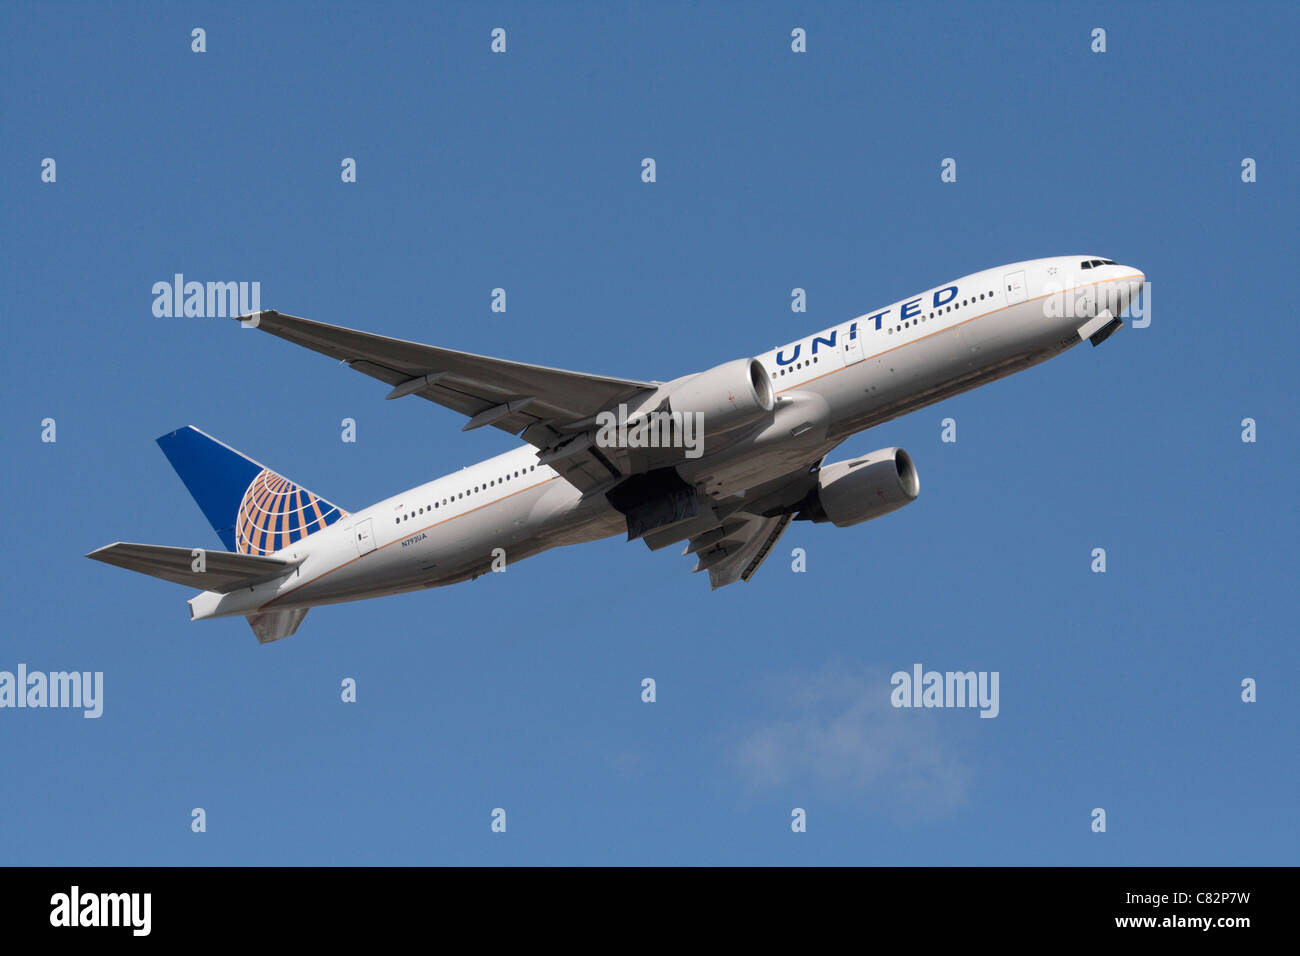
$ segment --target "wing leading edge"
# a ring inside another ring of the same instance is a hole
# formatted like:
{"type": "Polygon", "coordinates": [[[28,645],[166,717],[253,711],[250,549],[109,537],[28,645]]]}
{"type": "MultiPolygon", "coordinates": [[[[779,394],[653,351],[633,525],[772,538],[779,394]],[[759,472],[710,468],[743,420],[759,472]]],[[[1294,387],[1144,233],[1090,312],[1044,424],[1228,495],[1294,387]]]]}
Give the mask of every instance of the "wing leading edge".
{"type": "Polygon", "coordinates": [[[468,416],[465,430],[489,425],[522,438],[539,449],[540,457],[586,494],[624,476],[592,443],[580,441],[598,413],[656,390],[657,383],[586,374],[482,356],[334,326],[269,310],[241,317],[241,321],[290,342],[343,361],[352,368],[392,386],[387,399],[415,395],[468,416]]]}

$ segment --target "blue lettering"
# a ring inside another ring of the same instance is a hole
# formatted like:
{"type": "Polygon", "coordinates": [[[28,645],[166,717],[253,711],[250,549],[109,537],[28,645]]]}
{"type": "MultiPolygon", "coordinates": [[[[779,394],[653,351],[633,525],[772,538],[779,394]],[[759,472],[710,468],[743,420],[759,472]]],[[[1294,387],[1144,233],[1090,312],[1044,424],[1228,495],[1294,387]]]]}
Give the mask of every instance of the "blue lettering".
{"type": "Polygon", "coordinates": [[[886,309],[878,313],[868,317],[868,321],[875,320],[875,330],[881,330],[882,317],[889,313],[890,309],[886,309]]]}
{"type": "Polygon", "coordinates": [[[936,309],[954,300],[958,294],[958,286],[950,286],[935,292],[933,303],[936,309]],[[945,292],[952,293],[946,298],[941,299],[940,296],[945,292]]]}
{"type": "Polygon", "coordinates": [[[787,365],[796,361],[800,353],[801,343],[795,345],[793,355],[788,359],[783,358],[784,353],[784,349],[778,351],[776,358],[778,365],[787,365]]]}
{"type": "Polygon", "coordinates": [[[835,347],[836,331],[832,330],[828,338],[819,337],[815,337],[811,346],[811,354],[815,355],[818,351],[818,347],[819,343],[824,344],[833,349],[835,347]]]}
{"type": "Polygon", "coordinates": [[[900,317],[905,320],[921,314],[920,300],[920,296],[915,299],[902,304],[900,317]]]}

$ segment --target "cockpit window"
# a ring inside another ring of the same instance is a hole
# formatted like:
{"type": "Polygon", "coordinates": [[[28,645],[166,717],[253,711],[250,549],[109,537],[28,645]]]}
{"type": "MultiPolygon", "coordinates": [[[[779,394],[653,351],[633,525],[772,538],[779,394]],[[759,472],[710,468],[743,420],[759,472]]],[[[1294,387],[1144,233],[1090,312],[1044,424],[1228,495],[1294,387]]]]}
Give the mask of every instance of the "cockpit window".
{"type": "Polygon", "coordinates": [[[1117,263],[1112,260],[1096,259],[1081,262],[1081,269],[1092,269],[1090,268],[1106,265],[1114,265],[1117,263]]]}

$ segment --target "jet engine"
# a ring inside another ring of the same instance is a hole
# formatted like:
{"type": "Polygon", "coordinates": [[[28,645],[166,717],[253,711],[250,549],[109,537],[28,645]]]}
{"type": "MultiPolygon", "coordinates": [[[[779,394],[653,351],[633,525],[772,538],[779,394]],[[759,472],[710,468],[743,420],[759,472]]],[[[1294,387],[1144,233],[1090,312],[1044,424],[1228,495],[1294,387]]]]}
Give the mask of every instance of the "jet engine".
{"type": "Polygon", "coordinates": [[[919,493],[919,477],[910,456],[902,448],[892,447],[875,451],[861,458],[824,465],[817,473],[817,485],[803,502],[795,518],[819,523],[829,521],[837,527],[848,527],[885,515],[915,500],[919,493]]]}
{"type": "Polygon", "coordinates": [[[756,358],[735,360],[689,377],[674,387],[668,398],[669,409],[675,413],[700,415],[705,435],[716,435],[757,421],[772,411],[775,403],[775,395],[769,375],[756,358]]]}

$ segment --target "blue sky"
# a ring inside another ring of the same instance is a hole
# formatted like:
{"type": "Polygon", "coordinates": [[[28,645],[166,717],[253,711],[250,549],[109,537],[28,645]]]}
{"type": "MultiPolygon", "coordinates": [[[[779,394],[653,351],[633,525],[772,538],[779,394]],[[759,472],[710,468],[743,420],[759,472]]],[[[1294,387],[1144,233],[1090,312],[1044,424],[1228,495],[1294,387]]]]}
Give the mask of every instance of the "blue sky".
{"type": "Polygon", "coordinates": [[[8,561],[0,669],[104,671],[105,713],[0,710],[0,862],[27,864],[760,864],[1293,864],[1297,861],[1296,442],[1296,240],[1295,5],[1089,4],[352,5],[27,3],[3,8],[4,169],[8,561]],[[263,307],[447,347],[610,375],[663,380],[770,348],[969,272],[1020,259],[1080,252],[1138,266],[1151,280],[1152,323],[851,439],[832,458],[902,444],[918,463],[923,493],[915,505],[857,529],[795,524],[754,581],[712,593],[687,559],[616,539],[552,552],[463,586],[312,611],[294,638],[260,647],[243,620],[188,623],[185,588],[89,562],[81,555],[115,539],[215,548],[218,541],[152,439],[192,423],[350,510],[513,446],[511,438],[417,399],[383,402],[384,386],[317,355],[219,319],[155,319],[151,285],[172,278],[260,281],[263,307]],[[891,709],[889,675],[919,662],[930,669],[999,671],[1000,715],[891,709]],[[489,53],[491,28],[507,29],[507,54],[489,53]],[[1107,574],[1089,572],[1092,548],[1107,549],[1107,574]],[[807,29],[808,53],[790,52],[792,28],[807,29]],[[793,287],[807,289],[808,313],[790,312],[793,287]],[[957,159],[957,183],[940,183],[942,158],[957,159]],[[507,289],[507,313],[489,311],[492,288],[507,289]],[[1092,28],[1107,29],[1107,53],[1090,52],[1092,28]],[[342,158],[357,159],[357,183],[340,182],[342,158]],[[1092,808],[1107,809],[1107,833],[1090,832],[1092,808]],[[489,832],[494,807],[507,809],[507,833],[489,832]],[[342,678],[358,681],[357,703],[340,702],[342,678]],[[957,420],[958,442],[940,442],[942,418],[957,420]],[[1240,441],[1242,418],[1257,419],[1258,442],[1240,441]],[[207,53],[190,52],[192,28],[206,29],[207,53]],[[793,807],[807,810],[808,832],[791,833],[793,807]],[[340,441],[341,419],[356,419],[358,442],[340,441]],[[1239,700],[1245,677],[1258,681],[1258,703],[1239,700]],[[641,703],[644,676],[657,680],[658,702],[641,703]],[[193,807],[206,809],[207,833],[190,832],[193,807]],[[1241,182],[1242,158],[1257,160],[1258,182],[1241,182]],[[657,183],[639,180],[645,156],[656,158],[657,183]],[[41,182],[42,158],[56,159],[57,182],[41,182]],[[791,572],[794,547],[807,550],[807,573],[791,572]],[[57,442],[41,442],[42,419],[56,419],[57,442]]]}

